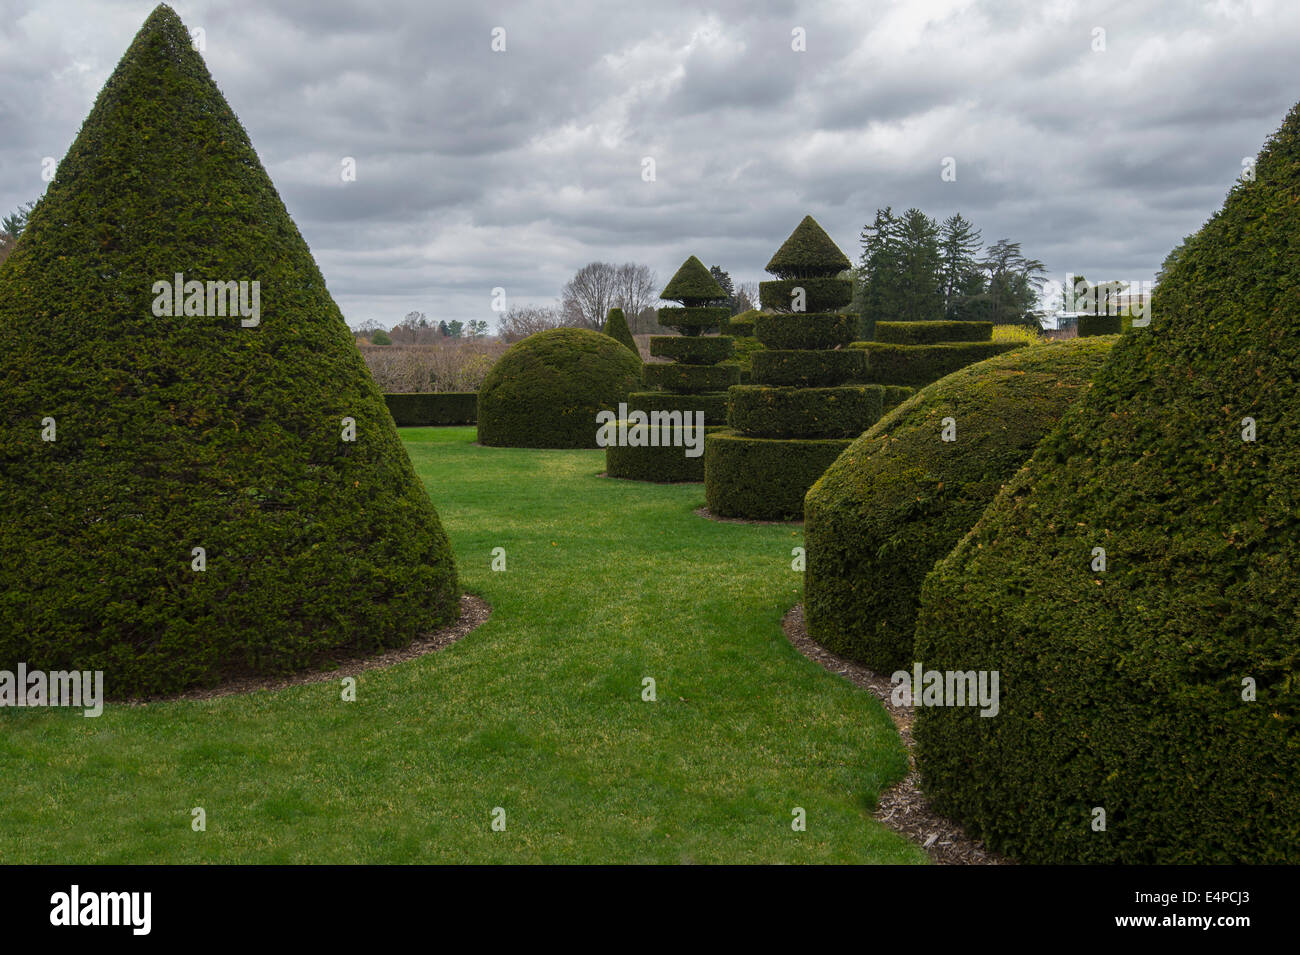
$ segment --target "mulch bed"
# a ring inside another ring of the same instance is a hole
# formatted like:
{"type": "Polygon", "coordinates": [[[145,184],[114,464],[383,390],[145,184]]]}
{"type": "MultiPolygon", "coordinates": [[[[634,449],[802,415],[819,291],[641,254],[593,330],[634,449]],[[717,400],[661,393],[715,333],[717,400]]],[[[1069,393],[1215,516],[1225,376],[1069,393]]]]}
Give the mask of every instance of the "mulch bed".
{"type": "Polygon", "coordinates": [[[802,526],[804,521],[775,521],[726,518],[715,515],[706,507],[701,507],[692,512],[697,516],[717,522],[724,523],[750,525],[769,525],[802,526]]]}
{"type": "Polygon", "coordinates": [[[914,758],[912,737],[913,707],[898,705],[891,701],[892,684],[889,679],[859,664],[830,652],[808,636],[802,604],[797,604],[783,618],[782,625],[787,638],[803,655],[877,697],[892,717],[908,752],[909,771],[902,781],[882,793],[874,818],[922,846],[934,862],[941,864],[974,865],[995,865],[1012,864],[1010,860],[986,848],[983,843],[968,836],[960,826],[936,813],[919,788],[919,775],[914,758]]]}
{"type": "Polygon", "coordinates": [[[333,669],[307,671],[282,677],[247,676],[233,677],[212,688],[196,689],[168,696],[116,701],[138,706],[153,702],[198,701],[265,690],[274,691],[301,685],[338,680],[370,670],[395,665],[445,648],[461,639],[486,621],[491,613],[491,606],[477,596],[463,594],[460,599],[460,616],[455,622],[439,630],[422,635],[406,647],[368,657],[339,660],[333,669]]]}

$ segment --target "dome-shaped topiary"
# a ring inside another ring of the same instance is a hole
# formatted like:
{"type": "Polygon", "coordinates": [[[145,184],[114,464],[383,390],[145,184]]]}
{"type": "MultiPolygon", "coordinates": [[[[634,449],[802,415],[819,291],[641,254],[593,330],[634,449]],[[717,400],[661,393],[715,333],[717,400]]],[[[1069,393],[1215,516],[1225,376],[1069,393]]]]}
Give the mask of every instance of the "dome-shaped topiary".
{"type": "Polygon", "coordinates": [[[626,346],[640,359],[640,351],[628,325],[623,309],[615,307],[609,310],[603,332],[626,346]]]}
{"type": "Polygon", "coordinates": [[[279,672],[308,665],[324,654],[396,647],[455,618],[458,611],[456,575],[449,545],[337,306],[238,120],[214,84],[180,19],[162,5],[151,14],[109,79],[0,275],[0,670],[24,661],[30,668],[103,670],[109,696],[163,693],[214,681],[229,671],[279,672]]]}
{"type": "Polygon", "coordinates": [[[972,530],[926,579],[916,634],[917,657],[929,669],[1000,669],[1001,711],[991,720],[968,708],[921,708],[915,727],[923,784],[938,807],[1013,856],[1032,862],[1219,863],[1300,863],[1300,695],[1296,691],[1300,629],[1300,309],[1300,107],[1294,109],[1257,158],[1254,181],[1241,181],[1168,272],[1156,293],[1151,326],[1121,335],[1095,381],[972,530]],[[1104,809],[1105,831],[1093,826],[1104,809]]]}
{"type": "Polygon", "coordinates": [[[1114,339],[1102,338],[1025,348],[971,365],[928,386],[853,442],[808,492],[805,501],[805,543],[807,550],[804,606],[809,635],[828,648],[884,673],[912,669],[914,630],[921,586],[927,573],[975,523],[999,490],[1027,460],[1040,440],[1081,393],[1103,362],[1114,339]],[[952,441],[941,440],[945,420],[953,419],[952,441]]]}
{"type": "Polygon", "coordinates": [[[478,394],[478,438],[481,445],[538,448],[597,448],[597,414],[601,410],[614,410],[641,381],[641,361],[623,345],[607,335],[586,329],[560,328],[534,334],[513,345],[491,369],[478,394]]]}

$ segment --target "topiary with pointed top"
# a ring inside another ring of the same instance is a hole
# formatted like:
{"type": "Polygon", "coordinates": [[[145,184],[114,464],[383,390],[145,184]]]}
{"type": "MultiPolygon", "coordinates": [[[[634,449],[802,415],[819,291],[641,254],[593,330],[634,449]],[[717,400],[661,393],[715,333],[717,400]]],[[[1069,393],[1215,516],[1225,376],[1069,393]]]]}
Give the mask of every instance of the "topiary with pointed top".
{"type": "Polygon", "coordinates": [[[1012,856],[1034,863],[1297,863],[1300,854],[1300,509],[1300,112],[1297,105],[1258,156],[1254,181],[1240,181],[1166,274],[1156,292],[1151,325],[1120,336],[1089,391],[1038,447],[1033,457],[923,585],[915,657],[928,670],[1000,670],[1000,709],[991,719],[967,707],[922,707],[914,724],[923,784],[938,809],[1012,856]],[[1105,810],[1105,831],[1094,829],[1097,806],[1105,810]]]}
{"type": "Polygon", "coordinates": [[[104,87],[0,276],[0,668],[104,670],[106,694],[116,697],[169,693],[238,673],[282,673],[340,654],[350,656],[401,646],[458,616],[457,578],[448,541],[339,310],[240,123],[218,90],[175,12],[161,5],[150,15],[104,87]],[[179,275],[199,283],[246,282],[248,309],[233,316],[207,284],[175,315],[158,287],[179,275]]]}
{"type": "Polygon", "coordinates": [[[627,322],[623,309],[615,307],[609,310],[603,333],[613,338],[631,350],[639,359],[641,354],[627,322]]]}

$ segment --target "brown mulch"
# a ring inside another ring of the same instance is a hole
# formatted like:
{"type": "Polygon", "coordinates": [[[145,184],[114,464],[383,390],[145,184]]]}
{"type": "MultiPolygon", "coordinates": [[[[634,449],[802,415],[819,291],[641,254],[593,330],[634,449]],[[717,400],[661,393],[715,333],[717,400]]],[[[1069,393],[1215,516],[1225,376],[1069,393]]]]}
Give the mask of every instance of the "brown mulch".
{"type": "Polygon", "coordinates": [[[995,865],[1012,864],[1009,860],[986,848],[983,843],[968,836],[959,825],[935,813],[919,787],[919,775],[914,758],[912,737],[913,707],[898,705],[891,701],[892,684],[889,679],[859,664],[830,652],[808,636],[802,604],[796,604],[784,617],[782,623],[786,636],[797,650],[829,671],[844,677],[856,686],[871,693],[879,699],[891,716],[908,751],[909,770],[904,779],[881,794],[874,818],[922,846],[934,862],[941,864],[974,865],[995,865]]]}
{"type": "Polygon", "coordinates": [[[706,507],[701,507],[692,512],[697,516],[717,522],[724,523],[750,525],[771,525],[802,526],[803,521],[774,521],[726,518],[715,515],[706,507]]]}
{"type": "Polygon", "coordinates": [[[145,705],[151,702],[200,701],[231,695],[267,690],[276,691],[295,686],[341,679],[374,669],[392,666],[445,648],[458,641],[488,620],[491,613],[491,606],[477,596],[464,593],[460,598],[460,616],[455,622],[439,630],[421,635],[406,647],[367,657],[338,660],[332,669],[307,671],[282,677],[247,676],[233,677],[212,688],[196,689],[173,695],[120,701],[132,706],[145,705]]]}

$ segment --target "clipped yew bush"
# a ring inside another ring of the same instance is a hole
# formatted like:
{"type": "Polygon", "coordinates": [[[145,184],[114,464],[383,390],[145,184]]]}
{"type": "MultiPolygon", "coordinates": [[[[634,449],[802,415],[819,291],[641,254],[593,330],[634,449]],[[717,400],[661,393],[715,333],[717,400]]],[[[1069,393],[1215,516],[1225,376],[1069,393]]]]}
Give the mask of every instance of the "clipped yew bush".
{"type": "Polygon", "coordinates": [[[640,352],[628,325],[623,309],[615,307],[609,310],[603,332],[626,346],[640,359],[640,352]]]}
{"type": "Polygon", "coordinates": [[[588,329],[558,328],[537,333],[512,345],[492,368],[478,393],[478,441],[489,446],[535,448],[597,448],[597,413],[603,410],[615,411],[641,380],[641,361],[614,338],[588,329]]]}
{"type": "Polygon", "coordinates": [[[214,683],[226,675],[284,673],[335,656],[399,647],[457,617],[458,582],[448,541],[323,277],[235,115],[214,83],[177,14],[162,5],[149,16],[104,87],[0,275],[0,669],[102,670],[110,697],[161,694],[214,683]],[[246,311],[218,302],[208,283],[247,282],[246,311]],[[178,313],[170,286],[179,272],[184,300],[178,313]]]}
{"type": "Polygon", "coordinates": [[[921,586],[927,573],[974,524],[1005,482],[1025,463],[1040,440],[1086,387],[1108,353],[1112,339],[1095,339],[1018,350],[971,365],[928,386],[853,442],[808,492],[805,502],[806,569],[804,606],[809,635],[828,648],[883,673],[912,669],[914,633],[921,586]],[[952,418],[955,441],[942,441],[943,422],[952,418]]]}
{"type": "Polygon", "coordinates": [[[1294,108],[1258,156],[1254,181],[1240,181],[1166,274],[1155,295],[1151,326],[1122,335],[1085,396],[1070,408],[1023,469],[925,582],[916,635],[916,656],[928,668],[999,669],[1002,697],[997,718],[981,718],[970,708],[921,708],[914,726],[923,785],[937,807],[1002,852],[1035,863],[1300,863],[1300,695],[1296,691],[1300,620],[1300,296],[1300,107],[1294,108]],[[1105,812],[1104,832],[1093,824],[1105,812]]]}

